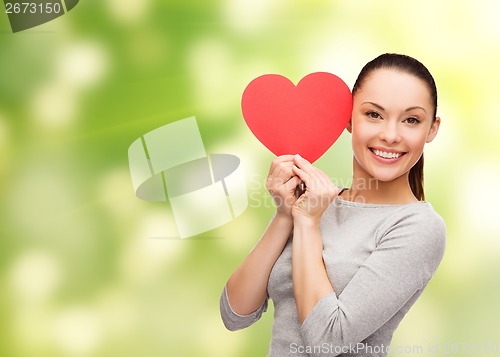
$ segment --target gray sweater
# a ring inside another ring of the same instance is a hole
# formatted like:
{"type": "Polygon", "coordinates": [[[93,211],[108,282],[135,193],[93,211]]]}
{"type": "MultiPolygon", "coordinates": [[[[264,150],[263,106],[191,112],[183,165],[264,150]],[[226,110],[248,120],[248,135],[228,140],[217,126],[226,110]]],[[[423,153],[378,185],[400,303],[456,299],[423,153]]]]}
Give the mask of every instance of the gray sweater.
{"type": "MultiPolygon", "coordinates": [[[[389,205],[385,204],[365,204],[346,201],[337,196],[322,216],[320,228],[323,245],[323,258],[329,278],[334,290],[319,300],[302,324],[299,323],[292,283],[292,236],[288,241],[281,255],[276,262],[271,272],[268,284],[268,296],[274,303],[274,322],[268,356],[386,356],[394,332],[401,320],[418,298],[438,267],[445,251],[445,223],[428,202],[389,205]]],[[[242,329],[256,322],[267,309],[267,299],[257,311],[243,317],[231,309],[224,287],[220,302],[220,309],[223,322],[229,330],[242,329]]]]}

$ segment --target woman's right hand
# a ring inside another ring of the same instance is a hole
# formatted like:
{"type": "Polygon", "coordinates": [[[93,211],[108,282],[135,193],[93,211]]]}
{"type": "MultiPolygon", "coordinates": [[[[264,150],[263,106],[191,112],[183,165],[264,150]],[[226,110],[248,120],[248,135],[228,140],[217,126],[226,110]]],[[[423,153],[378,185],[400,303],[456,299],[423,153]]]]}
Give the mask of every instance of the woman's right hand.
{"type": "Polygon", "coordinates": [[[302,183],[302,180],[293,172],[292,168],[294,164],[294,155],[281,155],[272,161],[268,176],[266,182],[266,187],[274,199],[277,210],[277,215],[292,220],[292,207],[296,200],[295,191],[296,187],[302,183]]]}

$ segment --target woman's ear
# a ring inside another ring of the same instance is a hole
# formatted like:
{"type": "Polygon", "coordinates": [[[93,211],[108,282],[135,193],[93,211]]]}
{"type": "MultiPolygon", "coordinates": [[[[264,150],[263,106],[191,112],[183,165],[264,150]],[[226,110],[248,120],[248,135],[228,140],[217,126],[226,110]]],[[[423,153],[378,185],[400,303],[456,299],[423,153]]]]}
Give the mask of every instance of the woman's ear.
{"type": "Polygon", "coordinates": [[[350,133],[352,133],[352,118],[351,118],[346,126],[347,131],[350,133]]]}
{"type": "Polygon", "coordinates": [[[436,136],[438,132],[440,125],[441,122],[440,117],[436,117],[436,119],[431,126],[431,127],[427,135],[426,142],[426,143],[430,143],[436,136]]]}

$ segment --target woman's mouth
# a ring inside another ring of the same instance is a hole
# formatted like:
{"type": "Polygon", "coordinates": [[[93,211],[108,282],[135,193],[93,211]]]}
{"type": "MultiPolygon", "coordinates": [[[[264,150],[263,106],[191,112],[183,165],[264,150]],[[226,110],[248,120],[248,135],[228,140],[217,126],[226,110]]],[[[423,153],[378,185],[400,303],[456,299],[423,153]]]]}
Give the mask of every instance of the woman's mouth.
{"type": "Polygon", "coordinates": [[[397,160],[406,154],[406,152],[400,152],[392,150],[391,151],[387,151],[383,149],[369,148],[369,149],[373,154],[376,158],[385,163],[398,161],[397,160]]]}

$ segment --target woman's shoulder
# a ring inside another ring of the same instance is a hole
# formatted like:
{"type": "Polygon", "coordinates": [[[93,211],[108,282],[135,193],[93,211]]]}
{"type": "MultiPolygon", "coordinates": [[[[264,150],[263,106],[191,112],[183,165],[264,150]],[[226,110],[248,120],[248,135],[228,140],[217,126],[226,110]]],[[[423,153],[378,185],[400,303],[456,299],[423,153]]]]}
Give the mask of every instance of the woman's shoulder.
{"type": "Polygon", "coordinates": [[[400,206],[398,210],[396,210],[395,214],[398,218],[399,221],[407,222],[409,224],[413,226],[419,227],[419,229],[429,228],[442,229],[446,230],[444,219],[435,210],[431,204],[431,203],[424,201],[420,201],[400,206]]]}
{"type": "Polygon", "coordinates": [[[444,251],[446,243],[446,226],[444,220],[434,209],[430,203],[422,201],[400,206],[381,226],[381,241],[394,239],[400,240],[414,249],[419,249],[425,252],[433,251],[437,254],[435,258],[440,260],[444,251]]]}

